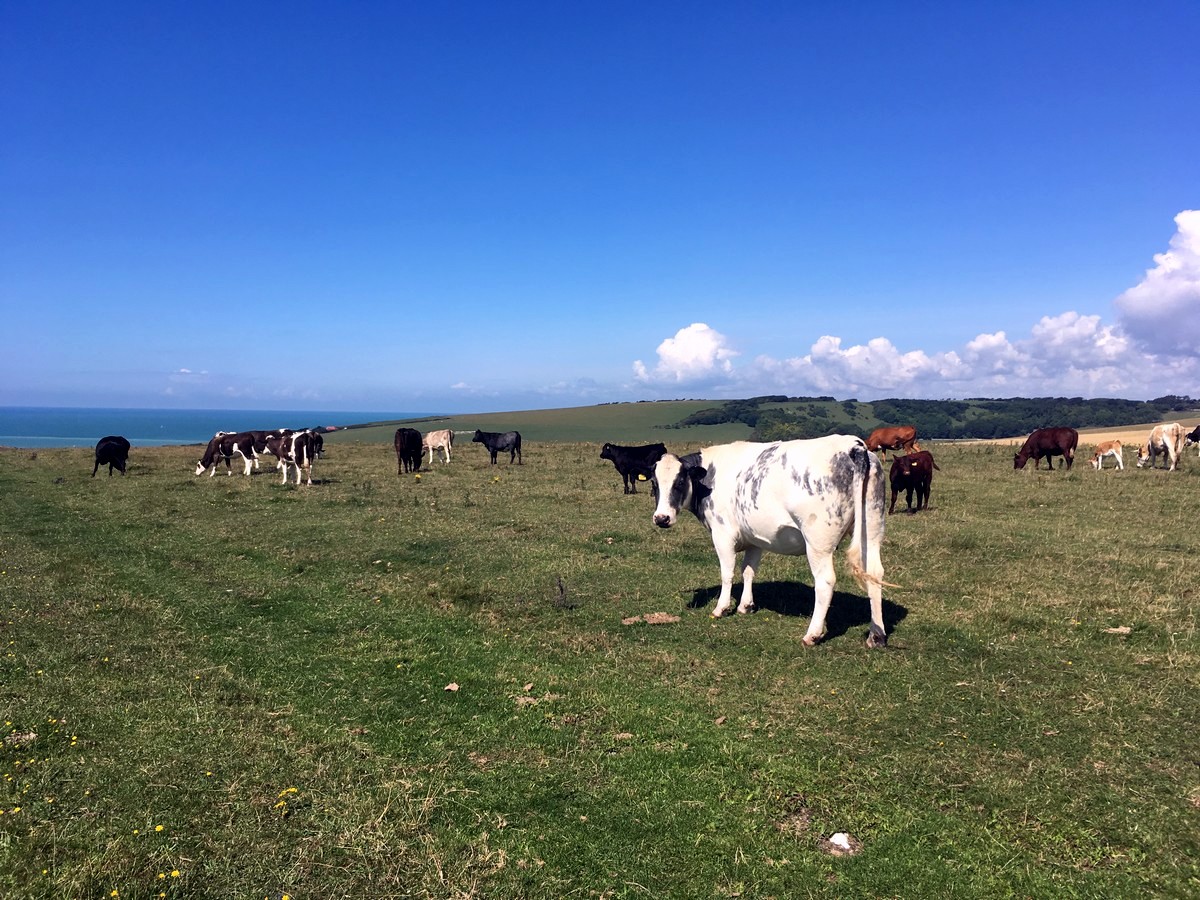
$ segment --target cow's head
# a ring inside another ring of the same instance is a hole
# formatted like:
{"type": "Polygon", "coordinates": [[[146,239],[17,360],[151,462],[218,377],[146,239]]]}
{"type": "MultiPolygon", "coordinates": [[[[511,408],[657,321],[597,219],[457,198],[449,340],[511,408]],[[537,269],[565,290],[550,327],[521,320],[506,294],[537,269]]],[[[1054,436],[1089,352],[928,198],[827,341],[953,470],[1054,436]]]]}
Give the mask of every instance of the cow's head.
{"type": "Polygon", "coordinates": [[[602,448],[600,455],[600,459],[613,460],[613,445],[610,443],[605,443],[602,448]]]}
{"type": "Polygon", "coordinates": [[[1139,447],[1138,452],[1137,467],[1143,467],[1151,462],[1151,445],[1148,443],[1139,447]]]}
{"type": "Polygon", "coordinates": [[[712,491],[702,482],[709,472],[701,463],[700,453],[680,458],[668,453],[659,459],[655,465],[652,486],[656,502],[653,520],[656,525],[667,529],[676,523],[680,510],[689,509],[699,516],[699,503],[712,491]]]}
{"type": "Polygon", "coordinates": [[[1016,470],[1023,469],[1028,457],[1017,452],[1014,456],[1014,469],[1016,470]]]}

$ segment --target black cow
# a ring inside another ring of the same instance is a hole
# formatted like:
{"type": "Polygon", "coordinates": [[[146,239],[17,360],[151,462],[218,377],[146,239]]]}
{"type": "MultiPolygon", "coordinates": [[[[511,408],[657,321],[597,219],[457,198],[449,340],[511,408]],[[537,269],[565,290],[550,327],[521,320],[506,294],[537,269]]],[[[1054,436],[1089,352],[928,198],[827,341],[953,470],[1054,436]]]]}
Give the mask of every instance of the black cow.
{"type": "Polygon", "coordinates": [[[513,431],[501,433],[486,432],[476,429],[472,442],[482,443],[490,453],[490,461],[494,466],[497,462],[497,453],[506,451],[510,452],[510,465],[515,459],[519,464],[523,464],[521,457],[521,436],[519,432],[513,431]]]}
{"type": "Polygon", "coordinates": [[[1053,470],[1052,457],[1059,454],[1065,458],[1067,471],[1071,468],[1075,451],[1078,443],[1078,432],[1073,428],[1063,427],[1037,429],[1028,437],[1021,448],[1014,456],[1014,469],[1023,469],[1028,459],[1033,458],[1037,469],[1042,457],[1046,457],[1048,469],[1053,470]]]}
{"type": "Polygon", "coordinates": [[[109,474],[111,478],[114,466],[124,475],[129,451],[131,446],[129,441],[123,436],[111,435],[100,438],[95,449],[95,463],[92,477],[95,477],[99,467],[106,464],[109,466],[109,474]]]}
{"type": "Polygon", "coordinates": [[[612,461],[623,480],[624,494],[637,494],[636,483],[638,475],[650,480],[653,476],[654,465],[667,451],[663,443],[639,446],[621,446],[605,442],[599,458],[612,461]]]}
{"type": "Polygon", "coordinates": [[[924,507],[928,509],[933,471],[940,470],[929,451],[918,451],[901,456],[894,456],[889,475],[891,490],[891,502],[888,514],[894,513],[897,497],[901,490],[905,491],[907,511],[912,514],[924,507]],[[913,508],[913,495],[915,491],[917,499],[916,509],[913,508]]]}
{"type": "Polygon", "coordinates": [[[402,427],[396,430],[394,438],[394,445],[397,458],[398,470],[398,477],[405,472],[419,472],[423,457],[421,433],[414,428],[402,427]]]}

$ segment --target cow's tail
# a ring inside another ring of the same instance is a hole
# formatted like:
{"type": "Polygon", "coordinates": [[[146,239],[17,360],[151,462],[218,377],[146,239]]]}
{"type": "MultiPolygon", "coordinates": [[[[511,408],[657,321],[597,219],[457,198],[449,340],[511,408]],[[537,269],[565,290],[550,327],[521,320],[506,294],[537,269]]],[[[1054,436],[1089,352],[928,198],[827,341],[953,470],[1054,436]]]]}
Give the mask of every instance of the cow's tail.
{"type": "Polygon", "coordinates": [[[851,458],[858,467],[861,484],[856,515],[858,530],[859,553],[857,557],[852,553],[847,557],[853,575],[865,589],[868,583],[872,583],[891,588],[896,588],[900,585],[889,583],[870,573],[868,569],[868,500],[872,469],[873,454],[862,443],[851,450],[851,458]]]}

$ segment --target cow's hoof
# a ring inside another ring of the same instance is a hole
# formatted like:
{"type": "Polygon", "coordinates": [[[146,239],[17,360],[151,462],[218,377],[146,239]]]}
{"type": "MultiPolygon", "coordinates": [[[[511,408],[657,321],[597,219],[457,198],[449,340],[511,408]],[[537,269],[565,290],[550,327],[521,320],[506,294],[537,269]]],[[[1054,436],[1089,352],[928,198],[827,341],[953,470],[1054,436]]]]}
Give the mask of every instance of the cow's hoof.
{"type": "Polygon", "coordinates": [[[729,609],[718,609],[713,610],[710,615],[714,619],[718,619],[723,617],[729,614],[729,609]]]}
{"type": "Polygon", "coordinates": [[[820,642],[821,638],[819,637],[812,637],[805,635],[802,639],[802,643],[807,647],[815,647],[820,642]]]}
{"type": "Polygon", "coordinates": [[[752,613],[757,609],[753,604],[747,606],[743,606],[739,605],[737,608],[737,614],[742,615],[752,613]]]}
{"type": "Polygon", "coordinates": [[[873,625],[868,633],[866,640],[866,647],[869,649],[884,649],[887,645],[887,636],[885,632],[879,630],[873,625]]]}

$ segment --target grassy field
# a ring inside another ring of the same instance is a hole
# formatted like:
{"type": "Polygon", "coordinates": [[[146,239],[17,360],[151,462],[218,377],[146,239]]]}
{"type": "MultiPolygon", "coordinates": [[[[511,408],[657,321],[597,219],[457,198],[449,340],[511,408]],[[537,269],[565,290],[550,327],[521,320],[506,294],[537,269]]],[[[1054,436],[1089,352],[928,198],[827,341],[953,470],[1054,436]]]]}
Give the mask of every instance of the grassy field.
{"type": "Polygon", "coordinates": [[[399,478],[387,443],[333,442],[312,487],[280,486],[277,475],[193,477],[198,447],[134,449],[127,477],[92,477],[89,450],[0,450],[0,717],[0,895],[6,898],[767,897],[1183,897],[1200,895],[1200,652],[1196,616],[1200,464],[1192,448],[1178,473],[1135,469],[1013,472],[1009,446],[930,445],[940,466],[928,512],[890,517],[886,542],[888,650],[866,651],[867,601],[842,567],[825,643],[808,650],[800,642],[813,601],[805,560],[767,555],[758,578],[758,614],[711,620],[719,573],[706,532],[692,519],[665,533],[652,526],[650,495],[627,496],[596,443],[542,443],[527,436],[524,466],[489,465],[482,447],[462,445],[450,465],[399,478]],[[842,831],[856,853],[835,856],[827,838],[842,831]]]}

